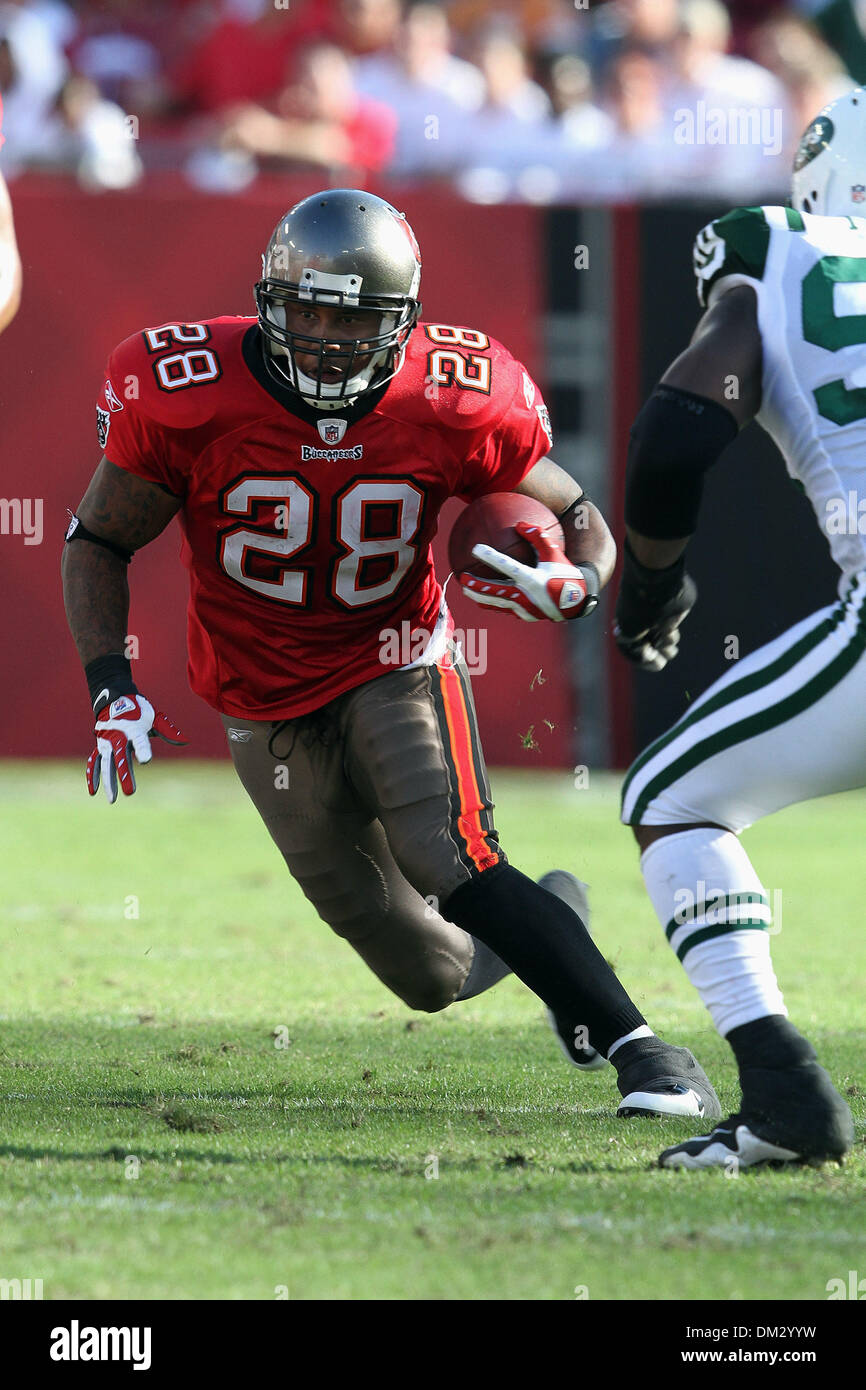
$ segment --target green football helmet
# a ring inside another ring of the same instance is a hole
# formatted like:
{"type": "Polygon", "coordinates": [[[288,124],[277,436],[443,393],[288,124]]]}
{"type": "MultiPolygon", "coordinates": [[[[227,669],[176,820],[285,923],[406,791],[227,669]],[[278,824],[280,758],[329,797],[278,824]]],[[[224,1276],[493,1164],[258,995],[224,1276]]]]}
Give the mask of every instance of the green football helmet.
{"type": "Polygon", "coordinates": [[[406,346],[420,315],[421,260],[417,242],[405,215],[375,195],[356,189],[330,189],[310,196],[292,207],[278,222],[263,258],[263,277],[255,286],[255,299],[268,369],[275,379],[320,410],[343,408],[391,379],[402,367],[406,346]],[[376,314],[377,331],[362,338],[334,339],[296,332],[287,323],[288,305],[312,306],[316,304],[376,314]],[[306,359],[304,371],[298,365],[298,353],[306,359]],[[333,379],[324,381],[323,370],[333,379]],[[311,355],[316,365],[309,371],[311,355]]]}

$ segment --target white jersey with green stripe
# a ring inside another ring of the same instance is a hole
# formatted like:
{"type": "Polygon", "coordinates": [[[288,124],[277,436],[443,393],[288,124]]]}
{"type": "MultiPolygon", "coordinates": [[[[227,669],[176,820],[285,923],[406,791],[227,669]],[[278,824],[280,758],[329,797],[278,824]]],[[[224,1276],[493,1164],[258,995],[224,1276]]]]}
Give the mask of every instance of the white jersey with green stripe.
{"type": "Polygon", "coordinates": [[[736,208],[702,230],[695,241],[694,262],[699,301],[710,308],[718,297],[737,285],[748,284],[755,289],[763,350],[762,403],[757,419],[779,447],[791,476],[802,484],[841,572],[840,591],[851,576],[866,568],[866,219],[807,215],[785,207],[736,208]]]}

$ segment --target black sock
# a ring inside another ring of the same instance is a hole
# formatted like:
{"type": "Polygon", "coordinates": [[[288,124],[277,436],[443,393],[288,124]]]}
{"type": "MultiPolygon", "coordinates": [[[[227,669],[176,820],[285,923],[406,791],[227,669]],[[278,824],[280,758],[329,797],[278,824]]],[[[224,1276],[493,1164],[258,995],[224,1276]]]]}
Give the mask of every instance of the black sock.
{"type": "Polygon", "coordinates": [[[475,952],[471,966],[463,985],[456,997],[455,1002],[475,997],[486,991],[506,976],[512,973],[511,968],[504,962],[483,942],[477,938],[473,937],[475,952]]]}
{"type": "Polygon", "coordinates": [[[769,1015],[733,1029],[725,1037],[733,1050],[739,1069],[750,1068],[774,1069],[795,1066],[806,1061],[814,1061],[816,1056],[811,1045],[787,1018],[781,1015],[769,1015]]]}
{"type": "Polygon", "coordinates": [[[441,907],[443,915],[489,946],[558,1016],[576,1020],[586,1028],[591,1045],[604,1055],[616,1040],[646,1023],[589,935],[582,921],[570,907],[510,865],[499,864],[456,889],[441,907]]]}

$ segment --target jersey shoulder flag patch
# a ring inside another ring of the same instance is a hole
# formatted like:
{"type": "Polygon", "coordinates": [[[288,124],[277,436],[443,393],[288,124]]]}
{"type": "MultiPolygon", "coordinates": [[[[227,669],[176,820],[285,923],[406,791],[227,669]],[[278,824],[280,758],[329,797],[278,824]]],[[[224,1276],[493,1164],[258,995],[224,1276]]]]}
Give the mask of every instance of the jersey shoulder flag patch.
{"type": "Polygon", "coordinates": [[[698,298],[702,307],[707,308],[710,291],[717,281],[734,274],[760,280],[764,273],[770,236],[770,227],[763,208],[759,207],[736,208],[705,227],[699,232],[694,244],[693,262],[698,298]]]}

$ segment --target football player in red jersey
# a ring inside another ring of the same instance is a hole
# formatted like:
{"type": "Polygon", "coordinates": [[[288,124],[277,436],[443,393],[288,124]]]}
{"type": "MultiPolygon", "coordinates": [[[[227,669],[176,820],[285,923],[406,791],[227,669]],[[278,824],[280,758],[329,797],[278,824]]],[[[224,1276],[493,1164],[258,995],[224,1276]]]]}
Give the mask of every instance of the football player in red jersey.
{"type": "MultiPolygon", "coordinates": [[[[22,271],[15,233],[11,201],[6,183],[0,173],[0,333],[6,328],[15,316],[20,304],[22,281],[22,271]]],[[[2,129],[2,98],[0,98],[0,129],[2,129]]],[[[0,132],[0,149],[5,141],[0,132]]]]}
{"type": "Polygon", "coordinates": [[[522,364],[480,330],[419,321],[420,254],[406,218],[381,199],[357,190],[329,190],[305,199],[282,217],[270,241],[256,293],[257,317],[169,323],[130,337],[111,354],[96,412],[103,457],[67,533],[63,583],[70,625],[85,669],[96,719],[97,744],[87,766],[91,794],[102,780],[110,801],[135,790],[132,759],[148,762],[154,734],[180,743],[181,732],[138,691],[123,653],[128,607],[126,568],[132,554],[179,515],[190,577],[189,670],[192,687],[220,712],[237,772],[296,880],[325,922],[352,945],[382,981],[414,1009],[436,1010],[479,993],[513,970],[547,1003],[571,1061],[587,1067],[613,1061],[622,1098],[618,1114],[720,1115],[716,1093],[690,1053],[656,1038],[593,943],[581,917],[578,881],[558,872],[538,886],[508,863],[498,841],[467,671],[451,640],[452,625],[430,554],[439,512],[446,499],[515,490],[540,499],[563,519],[567,552],[542,547],[536,569],[487,554],[504,572],[501,586],[460,576],[477,601],[507,606],[527,618],[577,619],[613,570],[615,549],[606,525],[570,476],[548,459],[550,428],[541,396],[522,364]],[[421,654],[401,667],[384,665],[382,633],[403,625],[426,636],[421,654]]]}

